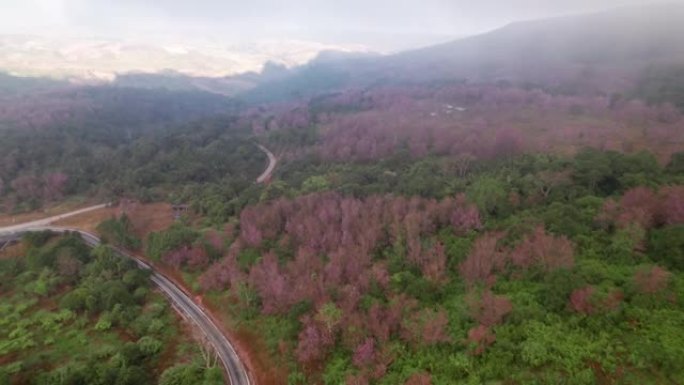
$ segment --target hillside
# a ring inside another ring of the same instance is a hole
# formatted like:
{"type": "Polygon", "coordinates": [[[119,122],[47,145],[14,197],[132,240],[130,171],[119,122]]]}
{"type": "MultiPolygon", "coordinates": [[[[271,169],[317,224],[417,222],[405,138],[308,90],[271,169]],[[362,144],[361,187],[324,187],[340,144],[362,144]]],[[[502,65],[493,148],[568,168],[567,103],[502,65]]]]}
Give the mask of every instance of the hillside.
{"type": "Polygon", "coordinates": [[[624,91],[632,88],[647,67],[684,64],[684,41],[680,38],[684,32],[684,5],[670,4],[619,9],[604,12],[514,23],[491,32],[439,45],[382,57],[370,57],[321,62],[316,60],[294,72],[288,81],[263,85],[246,96],[269,94],[295,96],[321,92],[320,82],[321,74],[325,73],[328,80],[325,89],[330,90],[350,86],[445,81],[497,82],[506,81],[518,84],[535,85],[566,93],[606,93],[624,91]],[[307,79],[314,80],[315,86],[311,87],[307,79]],[[341,83],[329,79],[345,79],[341,83]]]}

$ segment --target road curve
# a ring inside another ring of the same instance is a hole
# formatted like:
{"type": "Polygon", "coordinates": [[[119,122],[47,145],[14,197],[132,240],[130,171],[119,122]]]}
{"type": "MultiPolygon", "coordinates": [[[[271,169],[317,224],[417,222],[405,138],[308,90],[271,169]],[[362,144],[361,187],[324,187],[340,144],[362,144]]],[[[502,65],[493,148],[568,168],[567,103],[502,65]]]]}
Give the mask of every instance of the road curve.
{"type": "Polygon", "coordinates": [[[261,151],[263,151],[268,157],[269,163],[267,167],[264,171],[256,180],[257,183],[263,183],[267,181],[270,177],[277,164],[277,160],[273,153],[264,146],[260,144],[257,144],[261,151]]]}
{"type": "MultiPolygon", "coordinates": [[[[191,320],[204,335],[215,350],[218,357],[220,359],[229,380],[229,385],[252,385],[250,377],[232,345],[213,321],[201,307],[195,303],[187,293],[165,276],[139,258],[119,248],[112,247],[117,253],[136,262],[139,268],[151,271],[151,279],[169,299],[174,307],[183,314],[185,318],[191,320]]],[[[24,233],[48,230],[59,233],[74,232],[80,234],[85,243],[92,247],[102,244],[99,238],[93,234],[76,229],[60,227],[40,226],[29,226],[25,223],[23,227],[11,226],[18,229],[9,232],[7,227],[0,229],[0,243],[19,239],[24,233]]]]}

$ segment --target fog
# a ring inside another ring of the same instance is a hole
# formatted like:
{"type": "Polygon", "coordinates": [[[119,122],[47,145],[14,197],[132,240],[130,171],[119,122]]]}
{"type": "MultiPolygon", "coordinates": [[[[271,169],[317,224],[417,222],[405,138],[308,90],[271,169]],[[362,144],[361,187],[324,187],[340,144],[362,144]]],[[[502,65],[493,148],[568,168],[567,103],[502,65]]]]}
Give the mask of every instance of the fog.
{"type": "Polygon", "coordinates": [[[428,44],[485,31],[499,27],[513,21],[613,8],[623,6],[659,2],[646,0],[482,0],[476,1],[450,0],[252,0],[248,2],[231,0],[10,0],[4,0],[0,14],[0,34],[57,34],[136,39],[200,39],[231,43],[261,39],[302,39],[330,43],[361,44],[376,50],[394,50],[428,44]]]}

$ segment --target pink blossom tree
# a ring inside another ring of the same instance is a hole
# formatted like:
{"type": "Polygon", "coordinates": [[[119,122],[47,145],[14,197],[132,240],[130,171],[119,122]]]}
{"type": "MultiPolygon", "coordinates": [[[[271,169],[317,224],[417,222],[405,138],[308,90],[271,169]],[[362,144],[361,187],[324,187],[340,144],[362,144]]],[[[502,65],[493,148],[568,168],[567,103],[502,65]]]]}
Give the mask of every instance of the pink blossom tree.
{"type": "Polygon", "coordinates": [[[573,246],[570,240],[563,236],[557,237],[546,233],[543,227],[540,226],[535,229],[533,233],[525,237],[521,243],[514,249],[510,256],[511,261],[514,265],[525,269],[535,265],[540,267],[547,272],[563,268],[570,268],[574,265],[573,250],[573,246]]]}
{"type": "Polygon", "coordinates": [[[280,314],[288,311],[291,305],[290,288],[287,281],[287,277],[279,267],[277,256],[272,253],[266,253],[261,259],[251,270],[249,276],[249,281],[259,294],[261,299],[262,307],[263,314],[280,314]]]}
{"type": "Polygon", "coordinates": [[[404,384],[405,385],[432,385],[432,381],[430,375],[426,373],[416,373],[412,375],[411,375],[404,384]]]}
{"type": "Polygon", "coordinates": [[[467,299],[467,303],[469,308],[470,316],[480,324],[489,327],[493,326],[502,322],[503,318],[512,311],[512,305],[509,299],[505,296],[495,295],[489,290],[485,290],[480,296],[473,293],[470,294],[467,299]]]}
{"type": "Polygon", "coordinates": [[[303,327],[298,337],[298,344],[295,353],[299,362],[303,364],[310,364],[322,360],[334,343],[333,335],[329,333],[327,329],[322,325],[318,323],[310,317],[305,316],[302,320],[303,327]]]}
{"type": "Polygon", "coordinates": [[[413,314],[402,323],[402,328],[401,335],[403,339],[415,346],[427,346],[451,341],[451,339],[447,331],[448,319],[446,312],[442,309],[438,310],[425,309],[413,314]]]}
{"type": "Polygon", "coordinates": [[[353,364],[359,368],[364,367],[370,364],[374,360],[375,354],[375,340],[372,338],[367,338],[363,343],[356,347],[352,359],[353,364]]]}
{"type": "Polygon", "coordinates": [[[496,341],[496,337],[490,328],[481,324],[477,326],[472,328],[468,331],[467,342],[473,344],[474,348],[470,351],[474,355],[478,355],[483,354],[487,347],[491,345],[496,341]]]}
{"type": "Polygon", "coordinates": [[[465,194],[459,194],[456,198],[456,206],[453,211],[450,220],[452,226],[457,234],[462,234],[470,230],[479,229],[482,227],[480,213],[476,206],[472,204],[468,204],[466,201],[465,194]]]}
{"type": "Polygon", "coordinates": [[[494,274],[503,268],[506,261],[506,254],[497,244],[503,236],[503,233],[486,233],[475,240],[475,242],[468,256],[459,266],[459,271],[461,276],[469,286],[478,283],[488,283],[494,278],[494,274]]]}
{"type": "Polygon", "coordinates": [[[593,297],[596,290],[591,286],[587,286],[582,288],[577,289],[572,292],[570,298],[570,305],[571,309],[578,313],[587,314],[592,314],[596,310],[593,301],[593,297]]]}
{"type": "Polygon", "coordinates": [[[56,200],[61,199],[64,195],[68,179],[67,175],[61,172],[55,172],[53,173],[49,173],[43,176],[43,196],[48,200],[56,200]]]}
{"type": "Polygon", "coordinates": [[[638,291],[645,294],[654,294],[662,291],[666,289],[669,283],[671,273],[659,266],[653,266],[649,268],[638,270],[635,274],[633,280],[638,291]]]}
{"type": "Polygon", "coordinates": [[[446,264],[447,260],[444,246],[439,242],[435,242],[429,249],[422,252],[419,260],[417,263],[426,279],[436,284],[441,284],[447,282],[446,269],[446,264]]]}
{"type": "Polygon", "coordinates": [[[11,182],[11,186],[14,191],[20,196],[25,198],[36,199],[40,198],[41,194],[41,181],[36,177],[32,175],[20,175],[15,179],[11,182]]]}

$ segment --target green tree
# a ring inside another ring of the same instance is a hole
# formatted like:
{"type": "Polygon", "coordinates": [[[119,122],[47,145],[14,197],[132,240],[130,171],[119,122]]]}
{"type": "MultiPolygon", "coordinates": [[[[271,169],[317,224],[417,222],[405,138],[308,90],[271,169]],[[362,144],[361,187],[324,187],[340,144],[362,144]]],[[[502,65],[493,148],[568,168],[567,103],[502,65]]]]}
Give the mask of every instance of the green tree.
{"type": "Polygon", "coordinates": [[[499,179],[491,176],[484,176],[477,179],[467,188],[466,193],[469,199],[477,205],[480,210],[490,214],[495,214],[503,208],[506,204],[506,200],[507,196],[505,186],[499,179]]]}
{"type": "Polygon", "coordinates": [[[322,191],[329,189],[330,186],[328,180],[323,176],[318,175],[314,175],[306,179],[302,184],[301,190],[303,194],[322,191]]]}

